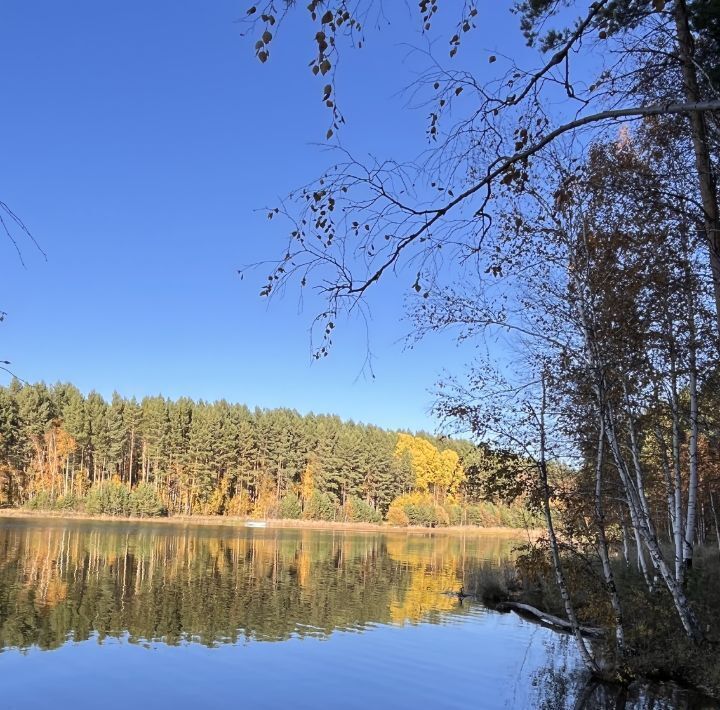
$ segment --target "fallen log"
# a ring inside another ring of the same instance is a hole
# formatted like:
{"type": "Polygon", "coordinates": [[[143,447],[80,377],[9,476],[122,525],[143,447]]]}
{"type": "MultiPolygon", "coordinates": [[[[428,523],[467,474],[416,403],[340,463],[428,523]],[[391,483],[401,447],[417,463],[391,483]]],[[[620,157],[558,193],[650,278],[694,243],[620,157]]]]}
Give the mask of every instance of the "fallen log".
{"type": "MultiPolygon", "coordinates": [[[[530,617],[551,628],[571,633],[573,633],[573,629],[572,625],[569,621],[542,611],[530,605],[517,602],[506,601],[498,603],[495,607],[496,610],[503,612],[514,611],[524,617],[530,617]]],[[[603,629],[596,627],[592,627],[580,625],[579,630],[582,635],[593,638],[600,638],[605,635],[603,629]]]]}

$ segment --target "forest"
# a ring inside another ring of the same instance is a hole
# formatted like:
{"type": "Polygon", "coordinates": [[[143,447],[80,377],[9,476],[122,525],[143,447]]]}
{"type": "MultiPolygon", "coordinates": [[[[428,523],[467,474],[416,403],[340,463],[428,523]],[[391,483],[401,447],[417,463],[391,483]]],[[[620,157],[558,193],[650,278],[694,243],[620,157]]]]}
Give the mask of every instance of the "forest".
{"type": "Polygon", "coordinates": [[[109,403],[95,391],[85,396],[74,385],[24,385],[16,380],[0,391],[0,493],[3,505],[42,509],[75,510],[92,514],[154,516],[165,514],[232,516],[379,523],[386,517],[395,524],[428,526],[469,525],[523,527],[538,523],[520,504],[508,505],[494,498],[484,485],[490,470],[513,464],[513,459],[464,440],[394,432],[325,415],[301,415],[289,409],[261,410],[222,401],[212,403],[145,397],[140,402],[114,394],[109,403]]]}

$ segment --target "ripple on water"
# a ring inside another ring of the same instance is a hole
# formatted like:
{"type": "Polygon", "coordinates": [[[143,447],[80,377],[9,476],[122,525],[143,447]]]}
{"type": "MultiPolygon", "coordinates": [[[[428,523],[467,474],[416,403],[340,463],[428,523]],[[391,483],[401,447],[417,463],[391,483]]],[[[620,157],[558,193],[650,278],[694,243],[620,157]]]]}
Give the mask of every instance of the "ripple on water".
{"type": "MultiPolygon", "coordinates": [[[[311,530],[259,530],[117,523],[0,521],[0,650],[0,693],[4,708],[81,708],[127,709],[129,702],[145,702],[155,708],[371,708],[570,708],[588,689],[570,639],[508,614],[499,614],[445,592],[461,587],[464,572],[476,565],[498,564],[509,557],[515,541],[506,537],[335,532],[311,530]]],[[[592,689],[600,704],[613,700],[613,689],[592,689]]],[[[640,703],[648,690],[633,689],[640,703]]],[[[663,703],[661,692],[653,689],[651,695],[663,703]]]]}

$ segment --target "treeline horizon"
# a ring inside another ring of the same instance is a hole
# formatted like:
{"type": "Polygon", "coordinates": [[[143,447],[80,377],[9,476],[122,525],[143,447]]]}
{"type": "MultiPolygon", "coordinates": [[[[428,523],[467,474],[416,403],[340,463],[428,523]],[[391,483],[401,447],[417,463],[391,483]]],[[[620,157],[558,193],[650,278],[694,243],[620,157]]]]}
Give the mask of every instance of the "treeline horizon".
{"type": "Polygon", "coordinates": [[[228,515],[263,518],[298,518],[333,521],[381,522],[392,508],[391,523],[433,526],[457,524],[524,526],[529,518],[520,505],[508,506],[492,499],[483,486],[486,479],[507,463],[502,455],[469,441],[387,429],[326,414],[301,414],[289,408],[265,409],[220,400],[209,402],[182,397],[174,400],[160,395],[129,399],[115,392],[109,402],[94,390],[85,395],[73,384],[24,384],[15,379],[6,387],[0,387],[0,505],[124,515],[228,515]]]}

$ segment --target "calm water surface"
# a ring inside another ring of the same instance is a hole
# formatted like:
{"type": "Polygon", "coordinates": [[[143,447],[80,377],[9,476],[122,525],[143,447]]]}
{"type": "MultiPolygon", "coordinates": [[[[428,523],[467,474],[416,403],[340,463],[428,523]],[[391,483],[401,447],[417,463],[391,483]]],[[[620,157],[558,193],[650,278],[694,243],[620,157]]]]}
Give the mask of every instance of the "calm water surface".
{"type": "Polygon", "coordinates": [[[140,523],[136,524],[0,518],[0,707],[7,708],[180,708],[495,708],[714,707],[674,689],[620,689],[587,685],[569,639],[509,614],[499,614],[444,593],[459,588],[475,568],[507,559],[517,541],[506,537],[214,527],[140,523]]]}

